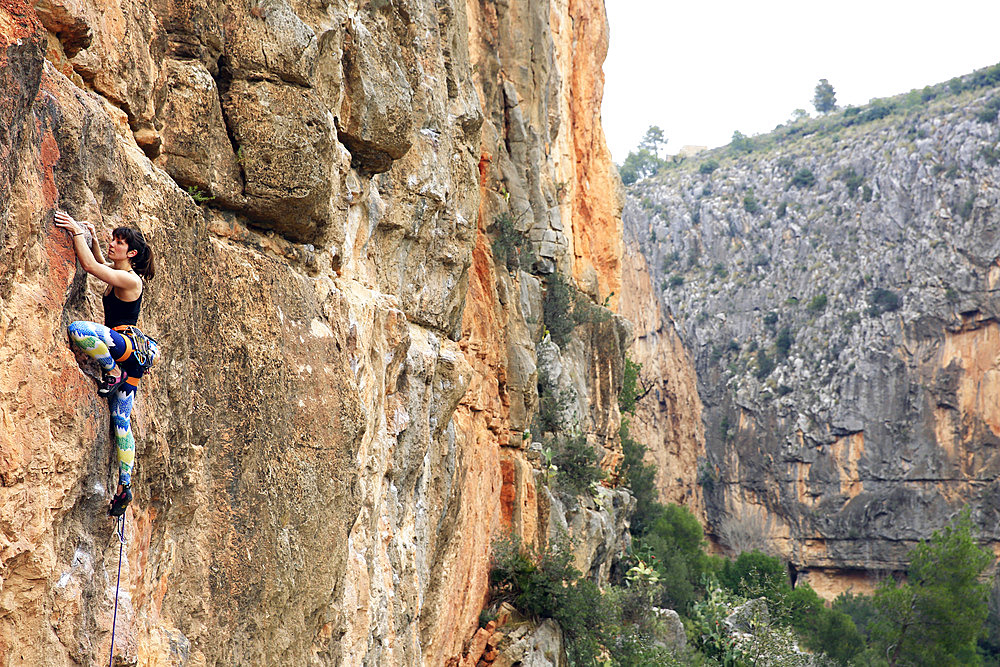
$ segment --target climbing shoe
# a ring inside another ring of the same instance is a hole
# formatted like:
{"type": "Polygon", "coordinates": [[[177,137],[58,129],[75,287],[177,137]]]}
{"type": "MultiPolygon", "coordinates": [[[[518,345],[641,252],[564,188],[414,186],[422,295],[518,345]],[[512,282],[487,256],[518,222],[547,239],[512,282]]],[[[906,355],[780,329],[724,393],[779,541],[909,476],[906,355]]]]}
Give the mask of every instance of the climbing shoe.
{"type": "Polygon", "coordinates": [[[130,485],[124,485],[122,491],[114,496],[109,506],[108,514],[113,517],[119,517],[124,514],[133,497],[130,489],[130,485]]]}
{"type": "Polygon", "coordinates": [[[104,374],[98,388],[97,395],[104,397],[109,397],[125,383],[127,379],[127,375],[123,370],[120,375],[121,376],[115,377],[107,373],[104,374]]]}

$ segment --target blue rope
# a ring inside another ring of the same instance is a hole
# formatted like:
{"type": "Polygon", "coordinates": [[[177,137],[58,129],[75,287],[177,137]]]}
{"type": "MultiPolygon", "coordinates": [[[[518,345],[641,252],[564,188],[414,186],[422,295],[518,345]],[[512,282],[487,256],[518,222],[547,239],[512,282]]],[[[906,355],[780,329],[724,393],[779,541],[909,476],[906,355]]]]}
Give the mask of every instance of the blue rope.
{"type": "Polygon", "coordinates": [[[123,549],[125,542],[124,534],[125,522],[125,517],[123,515],[118,518],[117,534],[120,541],[120,548],[116,586],[114,610],[111,641],[111,655],[109,663],[109,667],[113,667],[115,627],[117,614],[119,587],[120,581],[121,565],[123,549]]]}

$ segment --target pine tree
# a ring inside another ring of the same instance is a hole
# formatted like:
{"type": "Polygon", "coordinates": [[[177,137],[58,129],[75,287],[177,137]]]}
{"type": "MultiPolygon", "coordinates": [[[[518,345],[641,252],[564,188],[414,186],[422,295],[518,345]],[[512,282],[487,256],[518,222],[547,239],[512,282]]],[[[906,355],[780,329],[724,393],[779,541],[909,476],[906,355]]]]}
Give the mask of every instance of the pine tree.
{"type": "Polygon", "coordinates": [[[876,654],[888,659],[890,667],[897,665],[965,665],[976,663],[976,641],[987,615],[987,598],[990,586],[981,576],[994,560],[992,553],[977,544],[969,511],[965,509],[953,525],[935,533],[930,541],[921,543],[910,552],[910,565],[906,582],[898,585],[890,579],[879,587],[873,598],[876,615],[871,624],[871,634],[876,654]]]}
{"type": "Polygon", "coordinates": [[[814,106],[819,113],[827,113],[836,109],[836,98],[833,86],[825,78],[820,80],[815,89],[815,93],[813,101],[814,106]]]}

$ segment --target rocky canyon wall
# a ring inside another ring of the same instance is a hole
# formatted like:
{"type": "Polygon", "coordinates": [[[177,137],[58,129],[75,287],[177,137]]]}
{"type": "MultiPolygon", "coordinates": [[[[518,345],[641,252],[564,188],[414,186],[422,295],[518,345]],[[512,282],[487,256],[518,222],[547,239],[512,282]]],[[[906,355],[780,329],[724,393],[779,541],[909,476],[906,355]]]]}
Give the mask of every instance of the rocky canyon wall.
{"type": "Polygon", "coordinates": [[[636,404],[636,413],[629,423],[630,436],[647,447],[646,461],[656,466],[656,484],[661,502],[684,505],[701,519],[705,519],[701,488],[697,483],[698,462],[705,456],[705,434],[702,418],[703,406],[698,393],[697,379],[692,358],[677,332],[676,323],[664,310],[634,228],[627,228],[625,232],[622,297],[620,303],[620,313],[634,324],[634,340],[628,351],[631,360],[641,365],[638,381],[641,397],[636,404]]]}
{"type": "Polygon", "coordinates": [[[651,268],[657,294],[676,322],[697,369],[699,395],[704,404],[705,450],[697,471],[709,529],[722,547],[772,549],[825,595],[869,588],[883,573],[904,569],[906,553],[968,503],[985,540],[998,548],[997,506],[1000,429],[996,378],[1000,364],[997,287],[1000,265],[997,91],[971,77],[818,119],[797,121],[747,144],[704,153],[631,186],[624,214],[627,231],[634,233],[651,268]]]}
{"type": "Polygon", "coordinates": [[[547,364],[549,381],[574,390],[573,416],[611,468],[619,455],[617,397],[630,326],[617,314],[579,327],[562,349],[548,342],[540,312],[547,276],[558,269],[599,305],[621,286],[620,200],[598,119],[607,28],[600,0],[507,3],[404,0],[207,2],[104,0],[6,0],[0,4],[0,651],[3,665],[95,664],[108,656],[119,544],[104,508],[114,471],[106,404],[94,395],[93,368],[70,352],[64,329],[72,319],[102,320],[99,285],[79,269],[65,234],[51,225],[56,206],[95,223],[104,236],[121,223],[139,226],[157,252],[157,277],[146,285],[141,326],[161,343],[162,360],[142,384],[132,422],[137,438],[136,498],[126,516],[115,651],[122,665],[442,664],[477,658],[466,650],[486,594],[491,539],[509,529],[538,544],[561,527],[577,538],[577,565],[600,580],[621,547],[627,493],[602,488],[608,502],[565,503],[539,481],[539,451],[529,430],[538,406],[538,365],[547,364]],[[512,269],[492,256],[497,220],[505,215],[530,242],[531,261],[512,269]]]}

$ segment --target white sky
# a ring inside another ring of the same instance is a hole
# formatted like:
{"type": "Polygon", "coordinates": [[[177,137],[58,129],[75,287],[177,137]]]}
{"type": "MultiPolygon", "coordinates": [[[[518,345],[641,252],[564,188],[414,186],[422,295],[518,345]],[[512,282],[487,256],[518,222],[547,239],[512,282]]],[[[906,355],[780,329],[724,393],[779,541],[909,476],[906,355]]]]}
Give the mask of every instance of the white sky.
{"type": "Polygon", "coordinates": [[[735,129],[749,135],[767,132],[789,119],[797,107],[816,114],[811,102],[818,79],[826,77],[835,88],[838,106],[866,104],[872,97],[885,97],[943,81],[1000,62],[1000,0],[841,0],[835,3],[812,0],[605,0],[610,27],[610,49],[604,68],[606,80],[602,109],[603,126],[615,161],[619,163],[634,149],[650,125],[659,125],[668,141],[669,154],[688,144],[713,147],[728,144],[735,129]]]}

